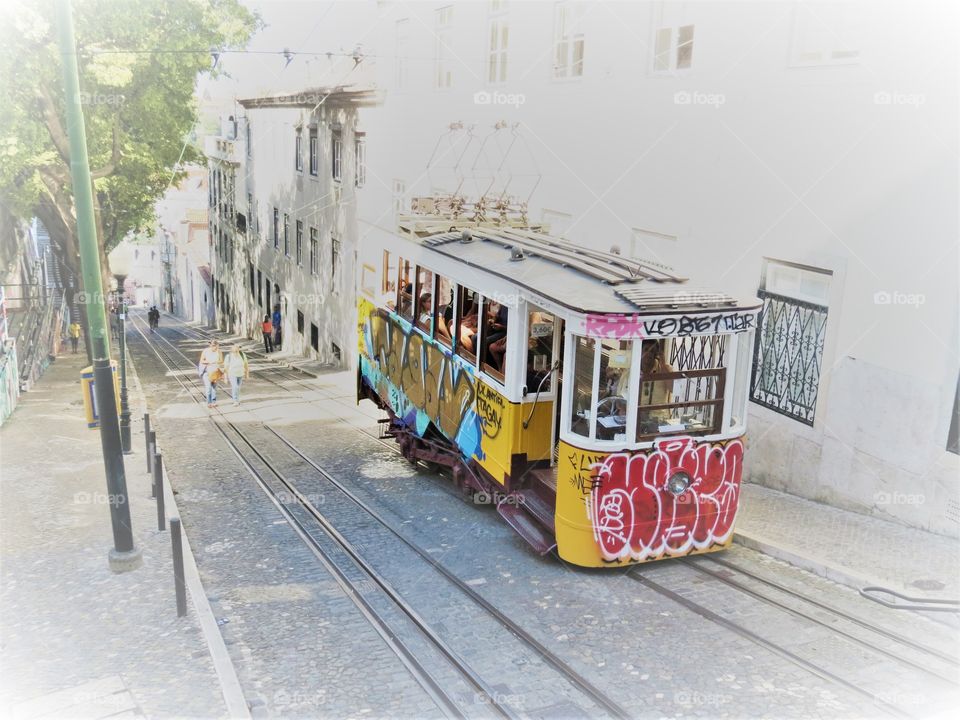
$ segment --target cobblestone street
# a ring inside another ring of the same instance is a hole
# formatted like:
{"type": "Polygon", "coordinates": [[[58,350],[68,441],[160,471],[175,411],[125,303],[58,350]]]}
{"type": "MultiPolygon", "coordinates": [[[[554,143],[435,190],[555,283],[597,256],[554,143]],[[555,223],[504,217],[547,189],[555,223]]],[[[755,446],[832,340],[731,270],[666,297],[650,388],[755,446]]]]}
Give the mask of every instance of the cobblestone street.
{"type": "MultiPolygon", "coordinates": [[[[129,331],[131,349],[201,576],[252,712],[294,716],[440,716],[443,711],[249,472],[247,465],[269,462],[308,500],[376,571],[484,681],[486,688],[532,717],[574,717],[603,712],[588,695],[511,634],[387,528],[371,520],[334,488],[318,467],[343,484],[396,531],[501,612],[615,705],[635,717],[873,717],[895,708],[920,717],[948,712],[955,700],[957,627],[949,621],[885,609],[843,586],[739,545],[720,555],[610,571],[574,569],[549,556],[539,558],[491,508],[463,501],[446,477],[413,466],[378,436],[377,411],[371,404],[356,405],[350,379],[334,372],[313,377],[255,356],[240,408],[223,403],[211,412],[198,403],[195,360],[206,341],[206,332],[167,321],[153,337],[139,319],[129,331]],[[215,427],[225,423],[266,457],[241,459],[215,427]]],[[[445,670],[441,674],[466,716],[486,717],[494,707],[489,696],[445,670]]],[[[436,649],[411,639],[409,649],[426,662],[437,663],[436,649]]],[[[364,579],[361,593],[378,609],[384,605],[378,586],[364,579]]]]}

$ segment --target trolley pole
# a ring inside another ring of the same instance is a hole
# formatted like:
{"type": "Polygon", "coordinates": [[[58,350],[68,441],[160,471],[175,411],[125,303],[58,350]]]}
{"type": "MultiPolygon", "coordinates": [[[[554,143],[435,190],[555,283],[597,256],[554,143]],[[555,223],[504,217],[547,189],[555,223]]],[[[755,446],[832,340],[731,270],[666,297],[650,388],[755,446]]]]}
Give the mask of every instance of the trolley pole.
{"type": "Polygon", "coordinates": [[[94,389],[99,418],[99,429],[107,484],[114,545],[108,556],[110,568],[115,572],[133,570],[142,562],[141,551],[134,546],[114,387],[114,381],[109,352],[109,329],[107,325],[95,222],[93,199],[77,65],[77,53],[70,0],[57,0],[56,5],[70,153],[71,175],[77,221],[77,231],[86,304],[89,337],[93,353],[94,389]]]}

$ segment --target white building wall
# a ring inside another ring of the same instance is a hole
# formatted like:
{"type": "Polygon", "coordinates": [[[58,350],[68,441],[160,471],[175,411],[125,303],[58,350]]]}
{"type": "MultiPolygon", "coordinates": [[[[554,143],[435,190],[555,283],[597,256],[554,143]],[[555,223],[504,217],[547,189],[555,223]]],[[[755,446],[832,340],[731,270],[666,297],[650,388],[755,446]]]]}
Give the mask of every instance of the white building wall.
{"type": "MultiPolygon", "coordinates": [[[[760,286],[765,257],[832,270],[826,343],[813,428],[751,402],[749,479],[817,499],[946,533],[957,534],[958,457],[945,451],[958,374],[956,17],[945,5],[878,3],[589,3],[582,6],[583,76],[553,80],[556,3],[506,2],[502,16],[491,16],[491,3],[378,3],[377,71],[387,94],[383,107],[366,113],[370,181],[360,206],[361,234],[392,231],[395,180],[403,180],[407,196],[454,189],[456,147],[441,139],[450,123],[462,121],[479,142],[500,120],[508,125],[488,142],[506,144],[515,131],[519,138],[506,166],[521,197],[532,173],[541,178],[531,199],[531,218],[548,218],[570,238],[601,249],[613,246],[676,266],[694,279],[737,294],[754,294],[760,286]],[[694,25],[692,59],[689,69],[655,71],[657,30],[694,25]],[[499,83],[487,82],[488,45],[492,20],[508,24],[507,78],[499,83]],[[447,45],[450,88],[437,88],[438,32],[447,45]],[[452,4],[449,27],[441,31],[439,9],[452,4]],[[442,161],[426,169],[439,140],[442,161]]],[[[471,195],[485,183],[468,177],[461,191],[471,195]]]]}

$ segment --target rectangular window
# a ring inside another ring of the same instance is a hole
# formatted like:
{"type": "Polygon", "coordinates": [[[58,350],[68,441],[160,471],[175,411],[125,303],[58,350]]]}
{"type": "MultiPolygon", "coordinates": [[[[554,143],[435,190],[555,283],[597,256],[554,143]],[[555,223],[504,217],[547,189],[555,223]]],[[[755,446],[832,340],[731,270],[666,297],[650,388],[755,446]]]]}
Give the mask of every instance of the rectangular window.
{"type": "Polygon", "coordinates": [[[256,273],[257,281],[257,300],[258,306],[263,307],[262,280],[262,272],[258,269],[256,273]]]}
{"type": "Polygon", "coordinates": [[[318,128],[315,126],[309,128],[309,173],[313,176],[317,176],[319,167],[318,144],[318,128]]]}
{"type": "Polygon", "coordinates": [[[753,372],[751,386],[751,401],[812,426],[814,421],[826,333],[829,286],[832,272],[794,264],[767,260],[764,269],[763,287],[757,292],[763,303],[755,340],[753,372]]]}
{"type": "Polygon", "coordinates": [[[436,39],[435,50],[435,81],[437,89],[446,89],[452,87],[452,71],[453,59],[452,44],[452,22],[453,6],[445,6],[435,10],[435,30],[434,34],[436,39]]]}
{"type": "Polygon", "coordinates": [[[583,75],[584,44],[583,19],[584,15],[582,3],[573,1],[557,2],[555,7],[554,28],[554,58],[553,77],[558,79],[565,78],[579,77],[583,75]]]}
{"type": "Polygon", "coordinates": [[[283,217],[283,249],[284,255],[288,257],[290,256],[289,239],[289,216],[285,213],[283,217]]]}
{"type": "Polygon", "coordinates": [[[275,249],[279,249],[279,235],[280,231],[279,222],[279,212],[278,208],[274,207],[273,210],[273,244],[275,249]]]}
{"type": "Polygon", "coordinates": [[[304,326],[305,320],[304,315],[302,311],[298,310],[297,313],[297,332],[302,335],[304,331],[304,326]]]}
{"type": "Polygon", "coordinates": [[[404,18],[396,21],[395,26],[395,59],[394,63],[395,73],[395,84],[397,89],[403,89],[407,84],[408,67],[406,59],[409,48],[409,27],[410,23],[408,18],[404,18]]]}
{"type": "Polygon", "coordinates": [[[481,369],[501,382],[504,382],[504,360],[506,352],[506,342],[510,311],[506,306],[487,298],[481,298],[483,321],[479,323],[477,348],[481,369]]]}
{"type": "Polygon", "coordinates": [[[334,133],[332,139],[331,160],[332,158],[332,177],[334,181],[341,182],[342,174],[342,140],[339,133],[334,133]]]}
{"type": "Polygon", "coordinates": [[[303,222],[300,220],[296,220],[295,254],[296,264],[301,267],[303,263],[303,222]]]}
{"type": "Polygon", "coordinates": [[[594,437],[596,420],[591,413],[593,398],[593,382],[594,378],[596,347],[594,339],[580,336],[574,336],[574,350],[570,425],[571,433],[590,438],[594,437]]]}
{"type": "Polygon", "coordinates": [[[318,274],[319,256],[318,235],[316,227],[310,227],[310,272],[313,276],[318,274]]]}
{"type": "Polygon", "coordinates": [[[434,324],[435,330],[435,339],[447,348],[451,349],[454,323],[454,285],[448,278],[437,275],[435,294],[436,298],[434,324]]]}
{"type": "Polygon", "coordinates": [[[341,243],[339,239],[335,238],[331,238],[331,266],[332,292],[335,294],[339,293],[340,287],[340,282],[341,250],[341,243]]]}
{"type": "Polygon", "coordinates": [[[248,278],[250,294],[252,299],[256,299],[256,292],[257,290],[255,282],[255,270],[252,262],[248,264],[248,272],[249,278],[248,278]]]}
{"type": "Polygon", "coordinates": [[[507,19],[503,14],[504,3],[491,3],[491,17],[489,21],[489,29],[488,64],[487,79],[489,83],[504,83],[507,78],[508,24],[507,19]]]}
{"type": "Polygon", "coordinates": [[[342,352],[340,347],[335,343],[331,343],[331,353],[337,362],[341,361],[342,357],[342,352]]]}
{"type": "Polygon", "coordinates": [[[636,437],[637,442],[647,441],[666,434],[677,433],[700,435],[718,433],[723,414],[725,375],[723,354],[727,339],[724,335],[655,340],[644,340],[641,345],[639,403],[636,437]]]}
{"type": "Polygon", "coordinates": [[[393,211],[396,213],[402,213],[407,212],[408,206],[406,199],[406,185],[404,180],[400,179],[394,179],[392,183],[392,195],[393,211]]]}
{"type": "Polygon", "coordinates": [[[246,153],[248,158],[252,158],[252,131],[250,122],[247,119],[246,128],[246,153]]]}
{"type": "Polygon", "coordinates": [[[863,24],[865,15],[861,7],[853,3],[817,3],[815,9],[806,7],[802,2],[795,5],[795,17],[791,50],[791,64],[796,67],[850,64],[859,63],[863,24]]]}
{"type": "Polygon", "coordinates": [[[416,284],[416,311],[414,321],[416,326],[432,337],[433,320],[434,274],[430,271],[418,265],[416,284]]]}
{"type": "Polygon", "coordinates": [[[311,336],[311,346],[313,350],[319,352],[319,329],[317,325],[312,322],[310,326],[311,336]]]}
{"type": "Polygon", "coordinates": [[[295,168],[297,172],[302,172],[303,170],[302,136],[301,128],[297,127],[295,131],[295,168]]]}
{"type": "Polygon", "coordinates": [[[654,49],[652,71],[657,74],[668,74],[678,70],[686,70],[692,66],[694,35],[695,25],[689,24],[676,27],[660,27],[656,32],[654,38],[654,49]]]}
{"type": "Polygon", "coordinates": [[[410,261],[401,259],[399,264],[397,290],[398,295],[396,307],[400,316],[412,322],[414,305],[413,300],[414,287],[413,284],[413,267],[410,261]]]}
{"type": "Polygon", "coordinates": [[[356,187],[361,188],[365,185],[366,179],[366,147],[365,140],[359,139],[355,141],[355,183],[356,187]]]}
{"type": "Polygon", "coordinates": [[[554,333],[556,325],[555,316],[535,306],[531,305],[528,315],[528,326],[527,357],[525,381],[527,395],[535,395],[538,391],[542,394],[552,392],[552,372],[554,349],[554,333]]]}
{"type": "Polygon", "coordinates": [[[478,292],[463,286],[458,286],[456,335],[455,350],[459,355],[475,364],[477,359],[477,342],[479,329],[481,308],[481,297],[478,292]]]}

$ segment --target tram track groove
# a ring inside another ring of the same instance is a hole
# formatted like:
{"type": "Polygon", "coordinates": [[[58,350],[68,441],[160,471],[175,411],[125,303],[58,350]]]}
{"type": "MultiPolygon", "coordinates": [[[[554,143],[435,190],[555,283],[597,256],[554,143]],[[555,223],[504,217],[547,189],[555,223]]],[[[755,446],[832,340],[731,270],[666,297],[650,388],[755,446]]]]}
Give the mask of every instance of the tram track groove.
{"type": "MultiPolygon", "coordinates": [[[[288,449],[312,468],[325,482],[334,486],[350,501],[400,541],[511,634],[516,639],[535,652],[536,657],[554,670],[576,690],[612,717],[629,719],[633,715],[609,697],[528,632],[521,627],[421,547],[406,537],[389,522],[280,433],[266,423],[258,422],[259,426],[269,432],[288,449]]],[[[399,594],[311,502],[300,490],[252,440],[232,422],[221,415],[222,421],[213,424],[234,452],[275,504],[284,505],[262,476],[236,446],[221,426],[225,425],[236,434],[265,467],[279,480],[321,527],[368,575],[397,605],[406,604],[399,594]]],[[[498,693],[486,684],[478,674],[472,673],[472,683],[494,708],[499,708],[498,693]]],[[[434,644],[444,642],[408,604],[404,611],[418,627],[433,635],[434,644]]],[[[453,664],[469,669],[469,665],[451,648],[441,651],[453,664]]],[[[161,335],[161,339],[177,351],[185,360],[190,361],[180,348],[161,335]]],[[[312,538],[308,530],[298,521],[301,539],[312,538]]],[[[325,552],[323,566],[336,565],[325,552]]],[[[505,717],[516,718],[508,707],[505,717]]],[[[293,514],[285,507],[284,519],[293,514]]],[[[198,396],[192,396],[195,401],[200,402],[198,396]]],[[[395,447],[382,443],[394,451],[395,447]]],[[[164,350],[167,360],[171,359],[164,350]]]]}
{"type": "MultiPolygon", "coordinates": [[[[396,628],[390,625],[366,598],[362,589],[330,558],[329,554],[257,471],[224,429],[224,424],[243,438],[235,424],[224,418],[221,423],[211,416],[210,422],[287,522],[328,571],[346,595],[357,607],[391,649],[396,653],[415,679],[446,716],[457,718],[466,717],[459,703],[447,693],[396,633],[396,628]]],[[[500,702],[498,693],[487,685],[475,672],[450,649],[444,650],[445,644],[415,613],[407,613],[409,606],[391,587],[389,591],[377,574],[367,570],[361,565],[365,572],[432,642],[441,644],[436,648],[489,700],[485,705],[491,707],[499,715],[510,720],[519,720],[520,716],[500,702]]],[[[167,369],[176,372],[178,368],[170,356],[155,343],[150,341],[137,325],[138,331],[167,369]]],[[[339,543],[336,532],[330,533],[330,528],[313,513],[295,488],[288,486],[289,490],[335,542],[339,543]]],[[[194,379],[192,388],[185,383],[180,375],[173,375],[196,403],[201,404],[201,398],[193,391],[199,390],[194,379]]],[[[251,446],[252,450],[269,469],[270,463],[251,446]]],[[[354,550],[341,546],[351,559],[358,555],[354,550]]],[[[272,470],[283,485],[283,476],[272,470]]]]}

